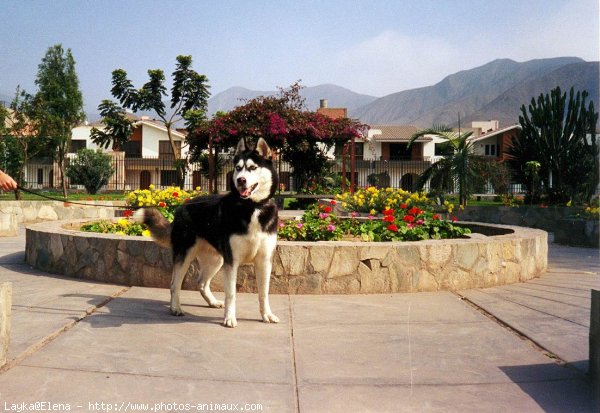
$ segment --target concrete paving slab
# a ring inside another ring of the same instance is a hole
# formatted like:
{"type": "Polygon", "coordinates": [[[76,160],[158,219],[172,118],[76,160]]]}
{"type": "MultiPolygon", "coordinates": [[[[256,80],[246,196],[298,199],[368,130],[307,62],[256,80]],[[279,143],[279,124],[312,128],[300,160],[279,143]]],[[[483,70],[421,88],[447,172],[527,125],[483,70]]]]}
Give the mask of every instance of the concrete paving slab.
{"type": "Polygon", "coordinates": [[[445,386],[441,385],[385,386],[361,385],[346,385],[342,386],[325,384],[311,385],[301,385],[299,389],[299,404],[301,412],[328,412],[332,413],[359,412],[445,412],[471,412],[475,413],[488,412],[551,412],[588,413],[597,411],[587,392],[581,390],[589,387],[586,381],[565,381],[521,383],[503,383],[445,386]]]}
{"type": "Polygon", "coordinates": [[[98,411],[128,411],[132,412],[151,411],[159,412],[186,411],[185,404],[194,406],[187,411],[215,411],[215,405],[229,404],[235,411],[235,403],[239,409],[269,412],[295,412],[295,390],[291,385],[259,382],[242,382],[197,378],[149,375],[138,375],[71,370],[63,368],[57,369],[23,366],[18,366],[0,375],[0,388],[2,392],[1,408],[6,403],[10,404],[43,402],[66,403],[72,404],[70,410],[78,412],[98,411]]]}
{"type": "MultiPolygon", "coordinates": [[[[583,372],[587,371],[587,364],[589,348],[588,344],[589,328],[582,324],[557,317],[513,302],[507,301],[481,291],[470,290],[461,293],[470,300],[543,347],[555,354],[563,360],[576,366],[583,372]]],[[[587,315],[589,324],[589,309],[587,315]]]]}
{"type": "MultiPolygon", "coordinates": [[[[212,379],[216,380],[292,384],[291,346],[288,329],[287,300],[281,300],[273,306],[274,311],[278,310],[283,321],[280,325],[262,323],[256,316],[252,319],[246,314],[257,313],[254,297],[241,297],[238,302],[240,327],[234,330],[220,326],[223,316],[222,309],[197,308],[183,317],[175,317],[165,312],[160,316],[146,318],[143,313],[137,313],[133,310],[143,308],[132,304],[111,309],[110,313],[96,313],[79,322],[68,334],[62,335],[23,363],[28,366],[122,373],[212,379]],[[66,360],[62,354],[70,354],[66,360]]],[[[123,295],[112,302],[123,302],[131,300],[123,295]]],[[[158,308],[163,303],[156,301],[158,308]]]]}

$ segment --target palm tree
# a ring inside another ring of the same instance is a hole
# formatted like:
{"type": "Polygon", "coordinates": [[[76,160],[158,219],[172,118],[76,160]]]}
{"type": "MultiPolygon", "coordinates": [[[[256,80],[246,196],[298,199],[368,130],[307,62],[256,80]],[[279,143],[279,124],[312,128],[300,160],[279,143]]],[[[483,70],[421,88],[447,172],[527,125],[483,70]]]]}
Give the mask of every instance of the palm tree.
{"type": "Polygon", "coordinates": [[[469,197],[474,191],[475,185],[482,182],[484,177],[493,165],[485,157],[475,154],[473,145],[469,138],[473,132],[457,133],[447,126],[441,125],[435,125],[431,128],[421,130],[412,135],[408,144],[409,148],[417,139],[427,135],[433,135],[445,140],[450,149],[442,159],[434,163],[421,174],[417,182],[417,187],[421,190],[429,180],[430,187],[439,191],[452,191],[455,187],[458,189],[460,205],[466,206],[469,197]]]}

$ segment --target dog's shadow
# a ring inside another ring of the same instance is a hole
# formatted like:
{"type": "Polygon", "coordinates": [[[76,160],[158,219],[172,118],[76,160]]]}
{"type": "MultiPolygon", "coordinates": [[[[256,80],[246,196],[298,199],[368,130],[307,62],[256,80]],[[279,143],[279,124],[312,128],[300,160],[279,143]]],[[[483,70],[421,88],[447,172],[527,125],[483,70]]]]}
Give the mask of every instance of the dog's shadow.
{"type": "MultiPolygon", "coordinates": [[[[181,316],[175,316],[170,313],[168,301],[140,298],[118,297],[106,302],[106,296],[102,296],[90,294],[66,294],[62,297],[70,297],[87,298],[89,303],[95,310],[89,315],[81,319],[77,318],[80,322],[89,324],[92,328],[113,328],[125,325],[148,324],[166,324],[171,325],[175,324],[198,323],[221,325],[223,321],[223,308],[211,308],[199,300],[204,300],[199,296],[198,302],[194,303],[182,302],[182,307],[186,315],[181,316]]],[[[237,317],[238,321],[259,321],[261,320],[248,319],[237,317]]]]}

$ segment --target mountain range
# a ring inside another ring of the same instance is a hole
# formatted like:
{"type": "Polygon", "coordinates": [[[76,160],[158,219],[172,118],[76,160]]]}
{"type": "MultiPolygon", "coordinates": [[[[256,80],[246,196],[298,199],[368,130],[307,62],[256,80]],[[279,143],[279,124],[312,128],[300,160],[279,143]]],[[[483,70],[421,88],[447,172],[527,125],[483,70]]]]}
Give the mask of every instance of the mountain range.
{"type": "MultiPolygon", "coordinates": [[[[508,59],[497,59],[482,66],[448,75],[435,85],[402,91],[378,98],[373,96],[359,94],[345,88],[331,84],[303,88],[301,92],[308,109],[315,110],[319,105],[319,99],[327,99],[330,107],[347,107],[350,116],[368,124],[409,124],[419,127],[429,127],[435,124],[457,125],[459,116],[465,126],[469,121],[494,119],[499,120],[502,127],[517,123],[521,105],[527,105],[533,98],[558,86],[566,92],[573,86],[577,90],[587,90],[589,94],[588,100],[594,101],[595,109],[599,108],[599,62],[587,62],[577,57],[559,57],[518,62],[508,59]]],[[[238,87],[233,87],[213,96],[209,101],[209,114],[221,110],[229,110],[243,103],[243,99],[249,99],[262,95],[266,96],[279,93],[275,91],[256,91],[238,87]]]]}
{"type": "MultiPolygon", "coordinates": [[[[502,127],[517,123],[521,105],[528,105],[532,98],[545,94],[557,86],[566,91],[573,87],[577,90],[587,90],[596,110],[600,107],[599,88],[599,62],[588,62],[576,57],[558,57],[518,62],[508,59],[498,59],[478,67],[448,75],[439,82],[430,86],[401,91],[381,97],[360,94],[335,84],[325,84],[303,88],[300,93],[305,99],[307,110],[317,110],[320,99],[327,99],[330,107],[343,107],[348,109],[349,116],[369,125],[412,125],[423,128],[438,124],[456,126],[459,118],[464,126],[475,120],[497,119],[502,127]]],[[[218,111],[228,111],[252,98],[277,94],[279,91],[260,91],[239,87],[233,87],[211,97],[208,102],[209,116],[218,111]]],[[[12,99],[11,94],[0,90],[0,100],[9,103],[12,99]]],[[[98,113],[88,113],[88,121],[100,119],[98,113]]]]}

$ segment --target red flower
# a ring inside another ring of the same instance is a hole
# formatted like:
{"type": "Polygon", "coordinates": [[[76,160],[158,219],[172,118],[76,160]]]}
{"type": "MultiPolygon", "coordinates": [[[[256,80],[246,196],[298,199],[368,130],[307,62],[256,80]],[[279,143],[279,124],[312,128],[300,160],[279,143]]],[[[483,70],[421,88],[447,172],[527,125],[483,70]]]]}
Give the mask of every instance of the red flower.
{"type": "Polygon", "coordinates": [[[419,215],[422,211],[417,207],[413,207],[407,212],[410,214],[415,216],[419,215]]]}
{"type": "Polygon", "coordinates": [[[133,211],[131,210],[126,210],[123,212],[123,216],[127,218],[127,217],[131,217],[133,215],[133,211]]]}
{"type": "Polygon", "coordinates": [[[329,203],[330,205],[334,206],[338,203],[334,200],[331,200],[329,203]]]}
{"type": "Polygon", "coordinates": [[[324,206],[323,208],[323,212],[328,213],[332,212],[332,208],[329,206],[324,206]]]}
{"type": "Polygon", "coordinates": [[[172,196],[174,197],[178,197],[179,195],[179,193],[177,192],[173,192],[172,196]]]}
{"type": "Polygon", "coordinates": [[[387,228],[389,231],[396,232],[398,231],[398,227],[396,225],[392,224],[391,224],[387,226],[387,228]]]}
{"type": "Polygon", "coordinates": [[[158,203],[158,207],[166,207],[166,203],[162,201],[158,203]]]}
{"type": "Polygon", "coordinates": [[[452,222],[454,222],[458,221],[457,217],[453,215],[451,218],[452,222]]]}
{"type": "Polygon", "coordinates": [[[405,221],[403,222],[412,223],[414,221],[414,217],[411,215],[406,215],[407,216],[404,216],[403,220],[405,221]]]}
{"type": "Polygon", "coordinates": [[[439,214],[434,214],[432,217],[433,220],[440,220],[440,218],[441,218],[439,214]]]}
{"type": "Polygon", "coordinates": [[[383,219],[384,222],[394,222],[394,216],[392,215],[386,215],[383,219]]]}
{"type": "Polygon", "coordinates": [[[401,204],[400,207],[402,209],[406,209],[408,207],[407,204],[401,204]]]}
{"type": "Polygon", "coordinates": [[[396,212],[392,209],[387,209],[383,211],[383,214],[387,216],[390,216],[394,214],[396,212]]]}

